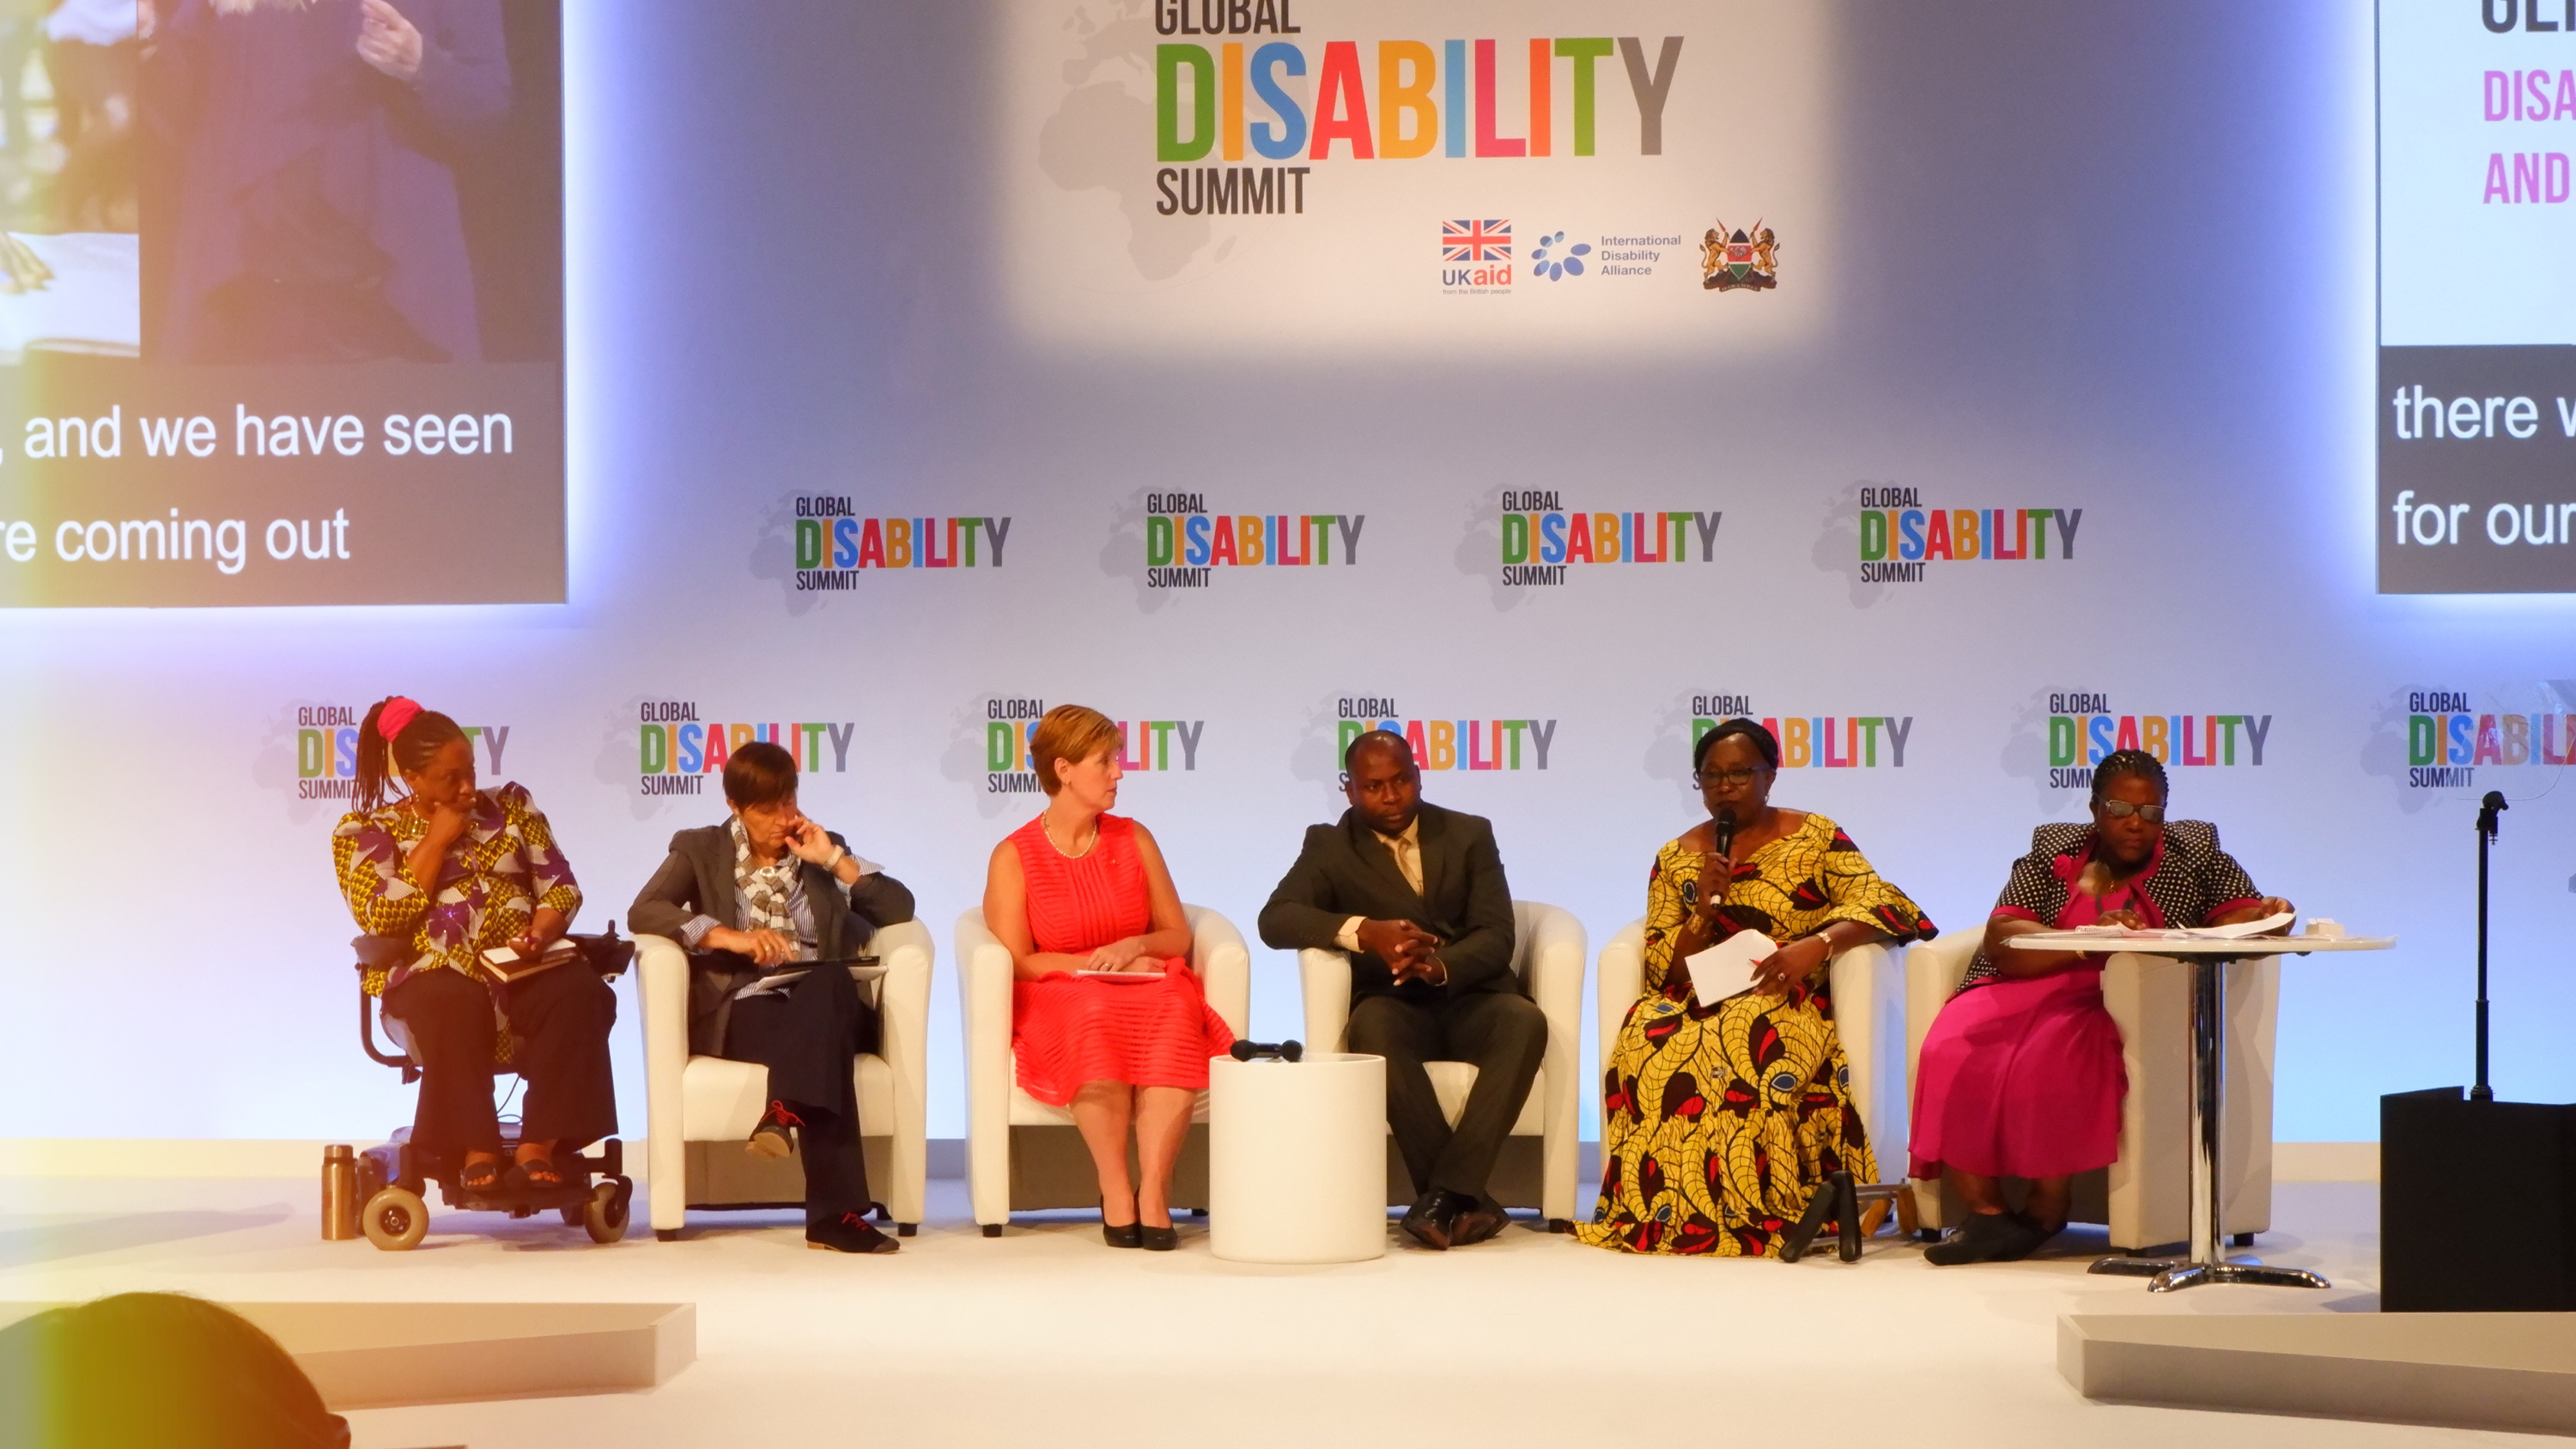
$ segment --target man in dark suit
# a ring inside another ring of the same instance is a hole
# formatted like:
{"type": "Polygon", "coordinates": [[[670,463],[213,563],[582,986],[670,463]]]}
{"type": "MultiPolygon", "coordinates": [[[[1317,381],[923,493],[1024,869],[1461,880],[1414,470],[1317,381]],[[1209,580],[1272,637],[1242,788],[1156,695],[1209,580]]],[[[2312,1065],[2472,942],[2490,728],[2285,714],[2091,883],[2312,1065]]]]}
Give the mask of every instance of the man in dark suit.
{"type": "Polygon", "coordinates": [[[1510,891],[1488,821],[1421,802],[1419,771],[1404,737],[1375,730],[1354,740],[1345,755],[1344,787],[1350,808],[1336,824],[1309,827],[1300,855],[1259,915],[1260,936],[1273,949],[1340,949],[1351,956],[1353,993],[1348,1049],[1386,1058],[1388,1119],[1419,1197],[1401,1222],[1406,1233],[1434,1250],[1480,1242],[1499,1233],[1506,1219],[1486,1185],[1504,1140],[1517,1119],[1544,1055],[1548,1025],[1514,973],[1515,927],[1510,891]],[[1429,1059],[1472,1062],[1479,1071],[1455,1130],[1448,1125],[1424,1065],[1429,1059]]]}
{"type": "Polygon", "coordinates": [[[807,1181],[808,1245],[847,1252],[892,1253],[899,1245],[865,1221],[870,1206],[853,1075],[853,1057],[875,1041],[877,1021],[843,964],[820,967],[768,990],[739,995],[799,961],[842,961],[860,952],[877,928],[913,919],[913,895],[900,883],[848,851],[844,839],[802,816],[797,803],[795,757],[777,744],[751,741],[732,754],[722,776],[732,819],[723,825],[680,831],[672,839],[669,856],[630,908],[631,930],[674,938],[692,953],[691,1050],[768,1066],[771,1101],[747,1144],[752,1153],[775,1160],[800,1146],[807,1181]]]}

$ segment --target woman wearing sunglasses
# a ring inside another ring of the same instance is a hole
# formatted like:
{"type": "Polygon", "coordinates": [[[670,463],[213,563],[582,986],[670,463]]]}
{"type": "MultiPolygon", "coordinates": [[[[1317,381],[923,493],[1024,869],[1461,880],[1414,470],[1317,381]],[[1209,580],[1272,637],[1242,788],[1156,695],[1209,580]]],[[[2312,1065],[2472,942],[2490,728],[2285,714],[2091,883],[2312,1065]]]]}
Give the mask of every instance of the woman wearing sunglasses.
{"type": "Polygon", "coordinates": [[[1948,1177],[1973,1210],[1958,1234],[1925,1252],[1939,1266],[2022,1258],[2064,1228],[2071,1176],[2114,1162],[2125,1079],[2121,1038],[2102,1001],[2103,954],[2011,949],[2004,944],[2017,935],[2098,923],[2141,929],[2191,928],[2249,921],[2293,910],[2287,901],[2261,895],[2206,821],[2165,820],[2167,784],[2161,763],[2143,751],[2121,749],[2093,769],[2090,826],[2065,823],[2038,826],[2030,853],[2016,862],[1967,977],[1931,1026],[1920,1051],[1913,1108],[1910,1176],[1919,1180],[1948,1177]],[[1998,1182],[2006,1177],[2032,1180],[2024,1211],[2009,1211],[1998,1182]]]}

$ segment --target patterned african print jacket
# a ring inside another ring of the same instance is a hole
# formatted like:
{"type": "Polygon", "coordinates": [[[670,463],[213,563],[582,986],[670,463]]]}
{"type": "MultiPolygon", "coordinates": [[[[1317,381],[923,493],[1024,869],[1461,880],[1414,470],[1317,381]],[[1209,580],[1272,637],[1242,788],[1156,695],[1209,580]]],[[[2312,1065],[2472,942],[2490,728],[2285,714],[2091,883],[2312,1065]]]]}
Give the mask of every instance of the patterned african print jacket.
{"type": "Polygon", "coordinates": [[[365,973],[364,990],[379,996],[419,970],[458,969],[477,976],[480,953],[521,933],[539,907],[553,907],[570,922],[582,904],[582,893],[555,843],[548,823],[523,786],[513,783],[479,794],[468,827],[444,857],[434,892],[414,878],[407,857],[427,832],[427,821],[400,804],[344,815],[333,833],[332,849],[340,887],[358,927],[368,935],[407,937],[414,955],[408,963],[365,973]]]}
{"type": "MultiPolygon", "coordinates": [[[[2167,820],[2156,857],[2139,883],[2171,929],[2202,927],[2211,917],[2260,901],[2261,895],[2242,866],[2220,847],[2215,825],[2205,821],[2167,820]]],[[[2031,851],[2016,862],[1990,919],[2021,919],[2053,926],[2066,904],[2074,877],[2090,856],[2093,843],[2092,825],[2060,822],[2034,828],[2031,851]]],[[[1963,991],[2000,975],[1981,949],[1960,987],[1963,991]]]]}

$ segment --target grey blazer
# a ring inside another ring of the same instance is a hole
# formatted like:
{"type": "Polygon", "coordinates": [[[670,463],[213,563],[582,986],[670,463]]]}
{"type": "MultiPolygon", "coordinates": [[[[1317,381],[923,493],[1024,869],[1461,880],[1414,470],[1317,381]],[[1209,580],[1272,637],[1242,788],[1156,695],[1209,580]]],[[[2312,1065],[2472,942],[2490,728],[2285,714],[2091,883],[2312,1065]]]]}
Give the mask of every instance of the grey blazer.
{"type": "MultiPolygon", "coordinates": [[[[743,929],[742,905],[735,879],[735,853],[729,828],[720,825],[679,831],[673,836],[668,857],[636,897],[629,911],[629,931],[680,939],[684,925],[696,916],[705,914],[731,929],[743,929]]],[[[865,875],[848,891],[847,900],[829,872],[808,862],[800,867],[805,896],[815,916],[818,955],[827,960],[858,954],[878,928],[914,919],[914,897],[901,882],[883,873],[865,875]]],[[[698,1054],[720,1054],[734,992],[761,974],[746,959],[732,953],[712,952],[693,955],[690,1014],[691,1052],[698,1054]]],[[[833,832],[828,838],[846,850],[845,839],[833,832]]]]}

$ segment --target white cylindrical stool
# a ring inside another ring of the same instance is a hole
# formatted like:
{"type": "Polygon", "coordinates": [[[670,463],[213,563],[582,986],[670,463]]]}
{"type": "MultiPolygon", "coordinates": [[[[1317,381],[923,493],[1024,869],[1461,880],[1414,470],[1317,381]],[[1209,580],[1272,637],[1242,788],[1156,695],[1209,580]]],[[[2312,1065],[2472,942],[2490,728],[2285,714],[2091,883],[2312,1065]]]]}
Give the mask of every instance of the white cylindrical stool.
{"type": "Polygon", "coordinates": [[[1257,1263],[1316,1264],[1362,1261],[1384,1255],[1387,1233],[1386,1110],[1383,1057],[1313,1052],[1299,1062],[1212,1060],[1210,1066],[1209,1204],[1211,1249],[1218,1258],[1257,1263]]]}

